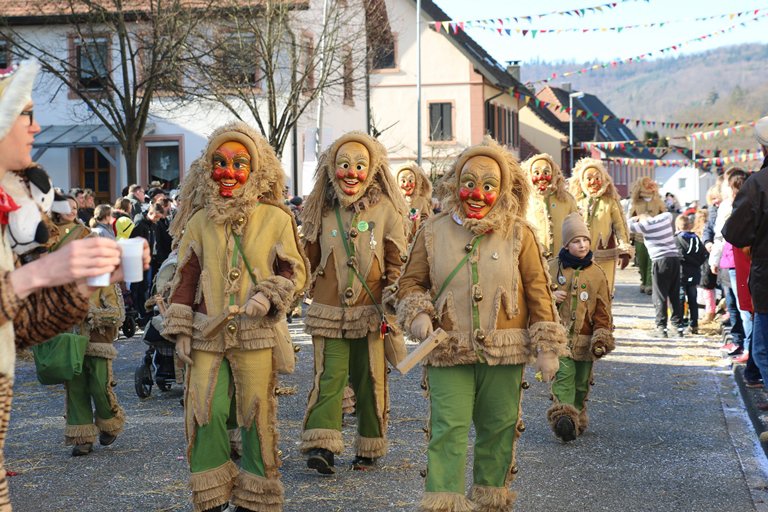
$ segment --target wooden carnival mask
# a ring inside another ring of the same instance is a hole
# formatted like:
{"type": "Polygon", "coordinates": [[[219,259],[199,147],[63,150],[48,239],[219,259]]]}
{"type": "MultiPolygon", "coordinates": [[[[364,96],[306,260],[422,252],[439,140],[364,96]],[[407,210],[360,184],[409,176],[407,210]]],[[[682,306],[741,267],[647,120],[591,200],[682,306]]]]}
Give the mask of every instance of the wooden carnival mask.
{"type": "Polygon", "coordinates": [[[358,142],[351,141],[341,145],[335,155],[335,176],[339,187],[344,194],[348,196],[357,196],[367,185],[367,181],[370,174],[369,168],[370,164],[370,154],[366,146],[358,142]]]}
{"type": "Polygon", "coordinates": [[[416,183],[416,178],[414,172],[407,168],[403,168],[398,174],[398,183],[401,190],[404,196],[408,197],[412,196],[415,189],[416,183]]]}
{"type": "Polygon", "coordinates": [[[222,143],[213,153],[213,170],[211,176],[214,181],[218,183],[220,196],[227,198],[233,197],[233,192],[243,186],[247,181],[251,171],[251,156],[245,146],[239,142],[233,141],[222,143]]]}
{"type": "Polygon", "coordinates": [[[461,170],[458,193],[465,216],[471,219],[482,219],[490,212],[497,200],[501,189],[501,170],[497,161],[487,156],[479,155],[471,158],[466,161],[461,170]]]}
{"type": "Polygon", "coordinates": [[[553,171],[551,163],[546,159],[537,159],[531,166],[531,180],[535,190],[540,194],[544,194],[549,188],[553,179],[553,171]]]}
{"type": "Polygon", "coordinates": [[[590,196],[596,196],[601,190],[603,186],[603,177],[601,171],[594,167],[589,167],[584,172],[582,179],[582,186],[590,196]]]}
{"type": "Polygon", "coordinates": [[[639,194],[642,199],[647,202],[651,201],[658,193],[658,186],[655,181],[648,177],[644,177],[641,182],[641,185],[639,194]]]}

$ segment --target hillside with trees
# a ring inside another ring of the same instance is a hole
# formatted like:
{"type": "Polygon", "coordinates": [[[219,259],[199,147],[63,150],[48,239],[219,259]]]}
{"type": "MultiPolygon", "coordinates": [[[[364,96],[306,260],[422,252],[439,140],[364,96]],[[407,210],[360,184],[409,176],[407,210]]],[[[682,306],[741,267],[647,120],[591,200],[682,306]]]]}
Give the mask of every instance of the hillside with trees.
{"type": "MultiPolygon", "coordinates": [[[[582,90],[598,96],[617,116],[635,119],[688,122],[709,121],[752,121],[768,114],[768,45],[746,44],[719,48],[705,52],[677,57],[668,57],[622,65],[615,68],[555,79],[551,85],[560,86],[566,82],[570,82],[574,90],[582,90]]],[[[589,67],[598,62],[533,62],[523,64],[521,68],[523,82],[533,81],[566,71],[589,67]]],[[[702,142],[696,149],[750,149],[756,147],[751,130],[743,134],[702,142]]],[[[658,130],[662,136],[683,135],[691,130],[671,130],[631,125],[632,130],[641,138],[645,129],[658,130]]]]}

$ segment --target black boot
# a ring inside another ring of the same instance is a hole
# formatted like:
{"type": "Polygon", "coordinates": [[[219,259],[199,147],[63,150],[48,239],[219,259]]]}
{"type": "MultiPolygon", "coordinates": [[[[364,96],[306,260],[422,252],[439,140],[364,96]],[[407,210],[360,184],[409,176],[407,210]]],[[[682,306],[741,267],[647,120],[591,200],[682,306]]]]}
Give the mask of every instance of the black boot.
{"type": "Polygon", "coordinates": [[[99,441],[102,446],[106,446],[110,445],[116,440],[117,436],[105,432],[101,432],[99,436],[99,441]]]}
{"type": "Polygon", "coordinates": [[[353,470],[360,470],[364,471],[371,470],[375,469],[377,459],[373,458],[365,457],[359,455],[355,457],[352,463],[353,470]]]}
{"type": "Polygon", "coordinates": [[[228,504],[224,504],[208,509],[207,509],[203,512],[223,512],[228,506],[228,504]]]}
{"type": "Polygon", "coordinates": [[[555,425],[555,433],[562,441],[567,442],[572,441],[576,439],[575,430],[575,426],[573,421],[568,415],[562,415],[557,421],[555,425]]]}
{"type": "Polygon", "coordinates": [[[320,448],[316,448],[308,451],[307,466],[308,468],[317,470],[321,474],[329,475],[335,473],[334,462],[334,454],[328,450],[320,448]]]}

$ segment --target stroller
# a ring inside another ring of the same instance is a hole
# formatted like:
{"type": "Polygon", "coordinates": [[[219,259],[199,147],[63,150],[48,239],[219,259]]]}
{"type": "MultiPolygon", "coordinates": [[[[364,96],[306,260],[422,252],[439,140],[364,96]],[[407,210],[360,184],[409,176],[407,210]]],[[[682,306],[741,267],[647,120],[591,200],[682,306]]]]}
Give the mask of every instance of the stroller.
{"type": "Polygon", "coordinates": [[[135,335],[138,323],[138,313],[134,307],[133,300],[130,290],[121,282],[120,287],[125,307],[125,319],[120,328],[124,336],[130,339],[135,335]]]}
{"type": "Polygon", "coordinates": [[[153,295],[149,302],[155,302],[152,311],[154,315],[146,325],[142,340],[148,347],[144,355],[141,365],[136,368],[134,376],[135,392],[141,398],[149,398],[154,383],[163,392],[169,391],[174,383],[183,384],[183,366],[175,356],[175,345],[161,336],[163,317],[166,308],[165,295],[169,290],[177,266],[177,256],[174,251],[161,266],[153,284],[153,295]]]}

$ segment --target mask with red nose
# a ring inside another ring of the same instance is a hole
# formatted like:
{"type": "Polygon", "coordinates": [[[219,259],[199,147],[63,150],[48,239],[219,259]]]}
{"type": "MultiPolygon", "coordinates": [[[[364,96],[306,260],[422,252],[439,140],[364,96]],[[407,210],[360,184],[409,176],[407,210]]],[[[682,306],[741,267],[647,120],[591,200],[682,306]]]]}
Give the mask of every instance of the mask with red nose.
{"type": "Polygon", "coordinates": [[[251,155],[243,144],[235,141],[230,141],[224,143],[215,150],[213,154],[213,168],[211,176],[214,181],[219,185],[219,190],[220,196],[227,198],[233,197],[233,193],[245,184],[251,172],[251,155]]]}
{"type": "Polygon", "coordinates": [[[497,161],[489,157],[480,155],[472,157],[466,161],[461,170],[458,193],[465,216],[469,219],[482,219],[491,211],[497,200],[501,189],[501,170],[497,161]]]}
{"type": "Polygon", "coordinates": [[[534,161],[531,167],[531,180],[535,189],[538,193],[543,194],[548,191],[553,179],[553,172],[552,167],[549,161],[545,159],[541,159],[534,161]]]}

